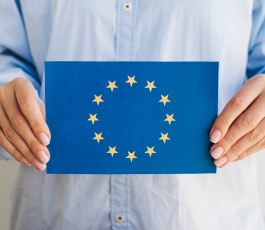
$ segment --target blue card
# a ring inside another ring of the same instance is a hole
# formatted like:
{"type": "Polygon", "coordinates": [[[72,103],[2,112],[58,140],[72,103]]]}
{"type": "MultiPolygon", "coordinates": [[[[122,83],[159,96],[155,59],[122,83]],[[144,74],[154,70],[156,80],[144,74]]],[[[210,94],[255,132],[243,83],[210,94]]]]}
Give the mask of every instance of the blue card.
{"type": "Polygon", "coordinates": [[[196,173],[216,173],[216,168],[209,152],[211,144],[209,140],[209,132],[212,124],[217,115],[218,95],[218,62],[45,62],[46,108],[46,119],[52,135],[51,143],[48,147],[52,157],[47,167],[47,173],[52,174],[173,174],[196,173]]]}

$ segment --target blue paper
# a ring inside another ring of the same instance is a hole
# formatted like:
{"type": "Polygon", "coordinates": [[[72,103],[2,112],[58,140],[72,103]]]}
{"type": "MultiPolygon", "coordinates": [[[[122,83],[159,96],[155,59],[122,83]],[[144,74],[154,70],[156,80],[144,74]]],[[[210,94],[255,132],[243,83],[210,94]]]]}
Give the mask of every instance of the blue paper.
{"type": "Polygon", "coordinates": [[[218,89],[218,62],[45,62],[46,112],[47,122],[52,134],[51,142],[48,147],[52,157],[47,167],[47,173],[52,174],[167,174],[200,173],[215,173],[216,169],[209,152],[210,145],[209,132],[212,124],[217,115],[218,89]]]}

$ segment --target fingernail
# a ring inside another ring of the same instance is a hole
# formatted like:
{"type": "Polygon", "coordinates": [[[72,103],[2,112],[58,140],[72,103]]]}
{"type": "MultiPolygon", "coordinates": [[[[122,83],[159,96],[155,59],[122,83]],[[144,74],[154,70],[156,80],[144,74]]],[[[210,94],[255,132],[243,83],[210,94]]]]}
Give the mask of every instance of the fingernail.
{"type": "Polygon", "coordinates": [[[50,141],[48,137],[45,133],[41,133],[39,136],[40,139],[42,143],[46,146],[50,143],[50,141]]]}
{"type": "Polygon", "coordinates": [[[219,130],[215,130],[212,134],[210,138],[210,140],[212,143],[216,143],[220,140],[221,136],[221,132],[219,130]]]}
{"type": "Polygon", "coordinates": [[[46,165],[39,162],[38,160],[34,159],[34,164],[39,170],[43,171],[46,167],[46,165]]]}
{"type": "Polygon", "coordinates": [[[214,149],[211,153],[212,157],[216,159],[219,158],[224,151],[224,149],[220,146],[218,146],[215,148],[214,149]]]}
{"type": "Polygon", "coordinates": [[[227,160],[228,160],[226,156],[224,156],[218,160],[215,161],[215,165],[218,167],[222,166],[223,164],[227,162],[227,160]]]}
{"type": "Polygon", "coordinates": [[[28,166],[32,165],[25,159],[27,158],[22,157],[22,159],[21,159],[23,163],[24,163],[28,166]]]}
{"type": "Polygon", "coordinates": [[[42,163],[45,164],[49,161],[49,157],[47,155],[44,151],[40,151],[38,154],[38,156],[42,163]]]}

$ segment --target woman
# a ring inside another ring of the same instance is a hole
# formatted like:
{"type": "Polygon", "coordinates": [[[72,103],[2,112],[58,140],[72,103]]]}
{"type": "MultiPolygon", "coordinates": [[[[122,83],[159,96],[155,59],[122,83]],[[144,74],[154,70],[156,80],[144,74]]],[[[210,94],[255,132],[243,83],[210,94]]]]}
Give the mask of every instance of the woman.
{"type": "Polygon", "coordinates": [[[265,52],[265,2],[261,0],[245,0],[161,1],[133,0],[126,2],[121,0],[99,1],[29,0],[2,0],[0,4],[0,82],[0,118],[0,142],[3,149],[0,156],[4,159],[15,159],[22,164],[13,195],[12,229],[165,229],[195,230],[216,229],[242,230],[264,229],[256,186],[256,165],[253,157],[242,159],[265,147],[265,105],[265,52]],[[45,60],[140,61],[220,61],[219,80],[219,115],[213,125],[210,135],[211,141],[215,143],[210,150],[216,165],[221,168],[216,175],[50,175],[38,172],[44,170],[50,157],[47,147],[51,137],[48,127],[45,122],[44,102],[43,65],[45,60]],[[244,85],[246,73],[250,79],[244,85]],[[35,93],[37,89],[40,100],[35,93]]]}

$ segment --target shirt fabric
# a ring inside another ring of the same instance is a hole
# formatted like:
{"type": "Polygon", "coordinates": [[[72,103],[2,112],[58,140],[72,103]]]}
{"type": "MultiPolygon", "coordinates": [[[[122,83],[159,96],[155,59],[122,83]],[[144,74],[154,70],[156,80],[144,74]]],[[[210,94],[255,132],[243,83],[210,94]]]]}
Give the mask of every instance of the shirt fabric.
{"type": "MultiPolygon", "coordinates": [[[[265,71],[265,0],[169,0],[165,1],[135,0],[77,0],[73,1],[59,0],[0,0],[0,83],[6,83],[19,76],[30,79],[44,102],[44,60],[78,61],[220,61],[219,78],[219,112],[244,83],[246,74],[250,77],[265,71]]],[[[43,172],[37,172],[31,167],[21,166],[12,196],[13,205],[11,229],[16,230],[103,229],[121,230],[126,229],[142,230],[147,229],[158,230],[162,229],[187,230],[263,230],[264,226],[257,189],[257,174],[255,157],[251,156],[244,160],[230,164],[223,169],[218,169],[217,174],[191,175],[48,175],[43,172]]],[[[2,159],[13,159],[2,148],[0,154],[2,159]]],[[[63,78],[60,87],[64,87],[63,78]]]]}

